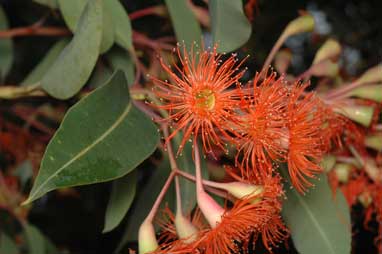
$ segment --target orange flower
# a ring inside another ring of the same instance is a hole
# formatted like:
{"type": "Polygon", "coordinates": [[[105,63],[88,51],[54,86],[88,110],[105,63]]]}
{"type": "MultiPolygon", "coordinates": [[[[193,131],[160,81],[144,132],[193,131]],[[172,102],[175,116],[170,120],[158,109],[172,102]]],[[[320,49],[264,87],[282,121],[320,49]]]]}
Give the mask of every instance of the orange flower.
{"type": "Polygon", "coordinates": [[[287,104],[288,89],[286,87],[282,77],[277,79],[276,73],[272,73],[260,81],[262,74],[257,74],[254,79],[253,84],[253,92],[248,107],[243,109],[243,114],[238,117],[240,122],[239,128],[241,133],[238,150],[237,161],[242,151],[243,157],[239,167],[243,169],[243,175],[250,177],[253,173],[257,177],[271,174],[272,170],[272,162],[284,158],[287,150],[288,135],[286,115],[285,112],[287,104]]]}
{"type": "Polygon", "coordinates": [[[314,178],[316,174],[322,173],[322,169],[319,164],[325,151],[322,149],[324,140],[322,130],[324,123],[323,110],[322,112],[321,101],[311,92],[304,92],[304,91],[308,84],[301,85],[297,84],[294,84],[291,90],[287,113],[288,113],[289,149],[287,160],[288,164],[288,169],[292,183],[297,190],[302,193],[307,187],[311,187],[312,185],[307,178],[314,178]]]}
{"type": "Polygon", "coordinates": [[[163,105],[157,105],[158,108],[164,109],[169,112],[169,116],[167,120],[171,123],[175,123],[175,129],[165,142],[170,140],[182,129],[184,133],[183,138],[179,147],[178,154],[182,149],[186,142],[193,135],[195,136],[200,135],[202,139],[204,150],[210,154],[213,145],[216,145],[225,150],[223,137],[227,139],[232,140],[230,133],[227,129],[228,123],[232,120],[232,116],[235,106],[240,102],[237,99],[240,86],[239,80],[243,75],[245,71],[237,71],[244,61],[238,63],[234,55],[230,56],[226,61],[222,61],[223,55],[216,52],[216,46],[210,51],[203,50],[194,54],[193,49],[189,54],[183,45],[183,52],[180,52],[180,47],[178,44],[177,51],[181,66],[174,64],[175,72],[160,58],[160,63],[170,78],[170,82],[152,78],[155,85],[154,93],[163,101],[163,105]],[[236,89],[229,89],[231,85],[236,85],[236,89]]]}

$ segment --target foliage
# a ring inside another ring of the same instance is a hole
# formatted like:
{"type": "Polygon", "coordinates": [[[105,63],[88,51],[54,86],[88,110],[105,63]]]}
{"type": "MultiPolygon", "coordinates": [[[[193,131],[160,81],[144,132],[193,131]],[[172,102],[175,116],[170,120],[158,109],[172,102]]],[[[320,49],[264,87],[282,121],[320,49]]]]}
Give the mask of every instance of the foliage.
{"type": "MultiPolygon", "coordinates": [[[[242,56],[250,38],[256,37],[256,27],[250,27],[257,1],[225,0],[196,1],[180,0],[166,0],[161,4],[134,11],[129,10],[129,4],[118,0],[34,0],[29,5],[44,12],[36,23],[23,28],[11,27],[7,8],[0,7],[0,99],[10,105],[8,115],[1,115],[0,132],[1,160],[7,161],[0,167],[0,210],[9,220],[0,221],[0,253],[70,253],[67,246],[56,247],[50,238],[30,220],[31,210],[53,197],[52,191],[63,196],[78,195],[78,186],[110,182],[111,190],[103,221],[99,223],[105,234],[118,228],[125,232],[114,252],[125,253],[132,243],[138,243],[140,253],[223,253],[245,251],[251,252],[255,245],[271,251],[290,237],[298,253],[350,253],[352,233],[350,214],[353,204],[360,204],[366,209],[366,224],[375,216],[382,234],[382,217],[381,128],[381,110],[382,65],[373,66],[357,78],[346,76],[339,60],[343,46],[334,39],[323,40],[309,68],[298,74],[291,74],[293,53],[284,47],[289,39],[306,34],[314,35],[315,21],[311,14],[304,12],[287,25],[256,75],[251,75],[245,66],[254,59],[242,56]],[[43,36],[55,38],[51,47],[45,49],[43,57],[21,78],[20,85],[5,85],[17,55],[13,45],[17,36],[43,36]],[[153,16],[172,25],[170,31],[159,31],[160,38],[138,30],[130,23],[153,16]],[[14,114],[25,122],[22,128],[12,119],[14,114]]],[[[382,251],[382,244],[377,239],[378,248],[382,251]]]]}

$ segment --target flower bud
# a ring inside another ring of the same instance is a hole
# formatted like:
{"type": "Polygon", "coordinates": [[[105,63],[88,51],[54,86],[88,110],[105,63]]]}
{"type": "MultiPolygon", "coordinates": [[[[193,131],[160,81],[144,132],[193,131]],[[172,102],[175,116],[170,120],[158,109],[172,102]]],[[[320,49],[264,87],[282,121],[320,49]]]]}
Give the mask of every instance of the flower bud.
{"type": "Polygon", "coordinates": [[[373,200],[372,201],[372,197],[368,191],[365,191],[361,193],[358,197],[359,202],[363,205],[364,208],[366,208],[371,204],[373,200]]]}
{"type": "Polygon", "coordinates": [[[382,133],[376,133],[378,134],[367,136],[365,139],[365,145],[370,148],[372,148],[378,151],[382,151],[382,133]]]}
{"type": "Polygon", "coordinates": [[[328,155],[324,156],[324,157],[321,162],[321,166],[325,171],[326,172],[330,172],[333,168],[336,162],[336,157],[333,155],[328,155]]]}
{"type": "Polygon", "coordinates": [[[313,31],[314,29],[315,24],[313,16],[308,13],[305,13],[299,17],[289,23],[284,31],[284,36],[288,37],[296,34],[313,31]]]}
{"type": "Polygon", "coordinates": [[[323,61],[317,64],[313,65],[312,66],[310,70],[311,75],[313,75],[319,77],[334,77],[338,75],[339,69],[338,63],[331,61],[333,60],[328,59],[327,60],[323,60],[323,61]]]}
{"type": "Polygon", "coordinates": [[[350,164],[344,163],[337,163],[333,169],[336,175],[339,182],[342,183],[347,183],[349,179],[350,173],[352,169],[352,167],[350,164]]]}
{"type": "Polygon", "coordinates": [[[382,82],[382,64],[380,64],[378,65],[373,67],[369,69],[358,79],[357,79],[356,83],[375,83],[382,82]]]}
{"type": "Polygon", "coordinates": [[[370,124],[372,120],[374,109],[373,107],[367,106],[355,105],[353,106],[346,106],[335,108],[334,109],[335,112],[339,113],[356,122],[361,124],[367,128],[370,124]]]}
{"type": "Polygon", "coordinates": [[[150,222],[145,220],[141,225],[139,229],[138,238],[139,249],[139,253],[144,254],[149,253],[155,251],[158,247],[158,245],[153,224],[150,222]]]}
{"type": "Polygon", "coordinates": [[[189,243],[194,241],[197,235],[198,230],[197,229],[191,222],[190,220],[185,217],[182,213],[178,212],[177,213],[175,217],[175,226],[177,234],[180,239],[184,239],[184,243],[189,243]]]}
{"type": "Polygon", "coordinates": [[[362,98],[367,99],[373,100],[380,103],[382,102],[382,85],[380,84],[376,85],[370,85],[359,87],[351,91],[348,95],[362,98]]]}
{"type": "Polygon", "coordinates": [[[232,195],[237,198],[241,199],[246,196],[253,196],[261,194],[264,190],[264,187],[240,182],[229,182],[231,183],[226,183],[222,184],[223,189],[227,191],[232,195]]]}
{"type": "Polygon", "coordinates": [[[285,50],[281,50],[276,54],[274,64],[275,69],[280,73],[286,73],[287,70],[291,62],[292,56],[290,50],[284,49],[285,50]]]}
{"type": "Polygon", "coordinates": [[[225,211],[215,200],[204,191],[199,190],[198,192],[197,190],[197,201],[198,205],[204,216],[212,228],[215,228],[221,221],[223,215],[224,215],[225,211]]]}
{"type": "Polygon", "coordinates": [[[339,43],[336,40],[332,39],[328,39],[321,47],[317,52],[313,61],[313,65],[318,63],[324,60],[328,59],[332,59],[338,57],[341,52],[341,47],[339,43]]]}

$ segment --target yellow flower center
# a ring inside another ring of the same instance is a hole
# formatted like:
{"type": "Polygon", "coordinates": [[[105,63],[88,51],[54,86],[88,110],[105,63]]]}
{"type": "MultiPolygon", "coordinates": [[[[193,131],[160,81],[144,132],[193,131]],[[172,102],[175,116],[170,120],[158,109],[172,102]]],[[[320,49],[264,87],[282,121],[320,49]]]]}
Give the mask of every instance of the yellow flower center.
{"type": "Polygon", "coordinates": [[[211,111],[214,108],[215,104],[215,96],[212,90],[208,89],[204,89],[202,90],[197,92],[195,96],[196,103],[195,104],[198,108],[211,111]]]}

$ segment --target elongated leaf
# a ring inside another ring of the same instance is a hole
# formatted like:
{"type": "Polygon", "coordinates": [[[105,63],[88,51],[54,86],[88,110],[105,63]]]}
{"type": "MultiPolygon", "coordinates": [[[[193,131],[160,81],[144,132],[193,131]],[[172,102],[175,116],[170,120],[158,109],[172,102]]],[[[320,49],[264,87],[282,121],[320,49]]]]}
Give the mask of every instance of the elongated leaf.
{"type": "MultiPolygon", "coordinates": [[[[2,38],[0,40],[0,82],[3,80],[8,73],[11,67],[13,60],[13,52],[12,39],[2,38]]],[[[0,5],[0,30],[7,30],[8,28],[8,21],[5,13],[2,7],[0,5]]]]}
{"type": "Polygon", "coordinates": [[[243,11],[243,7],[242,0],[209,0],[209,8],[211,19],[213,41],[219,45],[218,50],[221,52],[229,52],[234,50],[238,48],[248,41],[251,34],[251,25],[245,15],[243,11]]]}
{"type": "Polygon", "coordinates": [[[137,179],[136,175],[136,171],[132,171],[132,172],[122,178],[118,179],[113,182],[113,186],[106,212],[105,221],[105,226],[103,232],[108,232],[112,230],[117,227],[124,217],[129,209],[131,205],[135,195],[136,189],[136,183],[137,179]]]}
{"type": "MultiPolygon", "coordinates": [[[[166,156],[158,168],[149,168],[145,170],[151,170],[153,171],[149,178],[144,186],[141,186],[131,209],[129,210],[128,214],[128,218],[127,224],[124,235],[119,246],[116,251],[118,253],[127,242],[132,241],[137,241],[139,227],[150,211],[158,195],[167,179],[170,174],[171,170],[168,158],[166,156]]],[[[164,201],[161,203],[163,207],[166,203],[171,209],[174,205],[175,195],[173,186],[172,185],[166,196],[164,201]]]]}
{"type": "Polygon", "coordinates": [[[34,254],[42,254],[46,252],[45,238],[42,234],[39,229],[34,226],[29,224],[25,224],[24,226],[24,230],[28,246],[29,252],[27,253],[34,254]]]}
{"type": "Polygon", "coordinates": [[[10,237],[3,233],[0,233],[0,253],[9,254],[18,254],[19,252],[17,245],[15,243],[10,237]]]}
{"type": "Polygon", "coordinates": [[[24,80],[23,79],[22,85],[31,85],[35,83],[40,81],[49,68],[50,68],[62,51],[66,46],[69,42],[67,39],[63,39],[54,44],[44,57],[34,68],[27,76],[24,80]]]}
{"type": "MultiPolygon", "coordinates": [[[[82,13],[85,7],[88,0],[58,0],[59,2],[60,9],[63,15],[65,21],[71,31],[75,32],[82,13]]],[[[102,0],[102,37],[101,42],[100,53],[103,53],[109,50],[114,43],[114,28],[112,15],[106,7],[106,3],[110,2],[115,0],[102,0]]]]}
{"type": "Polygon", "coordinates": [[[118,70],[122,70],[124,71],[127,78],[128,82],[129,85],[133,85],[135,78],[134,63],[131,56],[131,53],[116,47],[117,48],[114,48],[106,55],[114,71],[118,70]]]}
{"type": "Polygon", "coordinates": [[[117,44],[129,51],[133,50],[132,35],[132,29],[130,20],[123,6],[119,1],[120,0],[108,0],[106,1],[105,2],[105,7],[108,12],[110,12],[111,16],[113,20],[113,25],[115,28],[115,39],[117,44]]]}
{"type": "Polygon", "coordinates": [[[295,189],[287,188],[287,199],[284,204],[282,214],[287,226],[290,228],[293,241],[300,254],[349,254],[351,250],[351,230],[350,213],[345,199],[341,191],[337,192],[335,200],[328,184],[326,176],[322,175],[320,180],[314,181],[315,187],[309,191],[306,195],[299,194],[295,189]]]}
{"type": "Polygon", "coordinates": [[[202,35],[200,26],[195,16],[191,10],[187,5],[187,0],[165,0],[168,9],[171,17],[175,32],[177,40],[180,42],[184,41],[189,47],[193,42],[200,44],[201,37],[202,35]]]}
{"type": "Polygon", "coordinates": [[[128,173],[143,161],[155,150],[159,137],[156,126],[142,113],[135,108],[129,98],[127,83],[123,72],[116,72],[106,85],[97,89],[72,107],[67,113],[60,127],[49,144],[44,155],[39,172],[26,204],[40,197],[49,191],[59,188],[102,182],[118,178],[128,173]]]}
{"type": "Polygon", "coordinates": [[[99,52],[101,40],[102,28],[102,4],[101,0],[91,0],[87,5],[79,22],[78,28],[73,39],[65,48],[49,70],[42,79],[41,84],[44,90],[54,97],[61,99],[65,99],[69,98],[78,92],[88,79],[95,65],[99,52]]]}
{"type": "Polygon", "coordinates": [[[44,5],[48,7],[53,9],[57,9],[58,8],[58,4],[57,0],[33,0],[33,1],[42,5],[44,5]]]}
{"type": "MultiPolygon", "coordinates": [[[[196,204],[196,188],[195,183],[180,177],[180,185],[182,200],[182,206],[184,214],[190,214],[194,208],[196,204]]],[[[176,158],[178,166],[180,169],[190,174],[195,175],[195,166],[192,153],[193,153],[192,142],[187,142],[184,147],[183,153],[176,158]]],[[[205,160],[201,158],[202,175],[204,179],[208,179],[208,172],[207,172],[205,160]]],[[[177,135],[174,139],[173,144],[174,142],[174,148],[177,150],[182,138],[181,135],[177,135]]]]}

